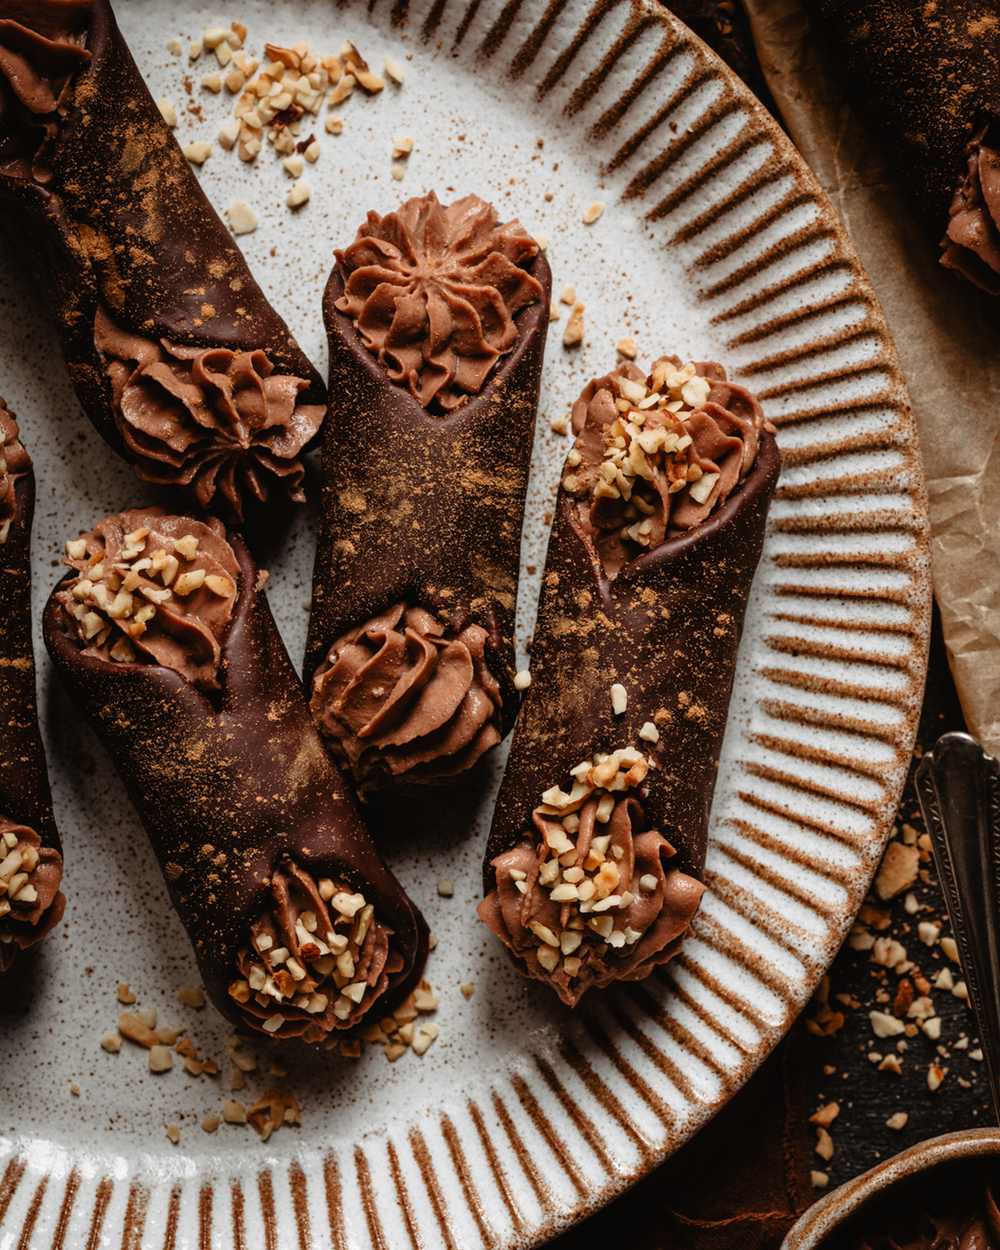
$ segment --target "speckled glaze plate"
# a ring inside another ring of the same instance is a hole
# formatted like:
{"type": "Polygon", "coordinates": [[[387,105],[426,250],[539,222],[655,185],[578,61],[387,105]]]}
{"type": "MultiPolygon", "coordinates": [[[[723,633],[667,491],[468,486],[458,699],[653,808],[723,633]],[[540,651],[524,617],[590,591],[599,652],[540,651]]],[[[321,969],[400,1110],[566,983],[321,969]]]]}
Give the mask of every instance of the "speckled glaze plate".
{"type": "MultiPolygon", "coordinates": [[[[925,504],[919,454],[897,357],[874,295],[830,206],[774,122],[711,54],[664,10],[640,0],[443,0],[156,5],[128,0],[118,17],[155,94],[178,104],[180,141],[213,140],[233,102],[200,89],[205,61],[189,67],[186,47],[207,26],[244,21],[250,49],[301,41],[326,54],[350,38],[378,71],[386,54],[406,68],[405,85],[341,105],[343,135],[318,130],[323,155],[306,173],[313,197],[294,215],[283,203],[290,181],[269,149],[250,167],[216,145],[199,175],[220,211],[239,198],[255,207],[261,226],[241,241],[263,285],[320,367],[326,361],[319,302],[333,247],[350,241],[365,212],[435,188],[444,201],[474,190],[547,237],[557,293],[571,281],[587,310],[584,345],[567,350],[556,322],[549,343],[523,555],[519,639],[529,638],[551,504],[567,440],[549,429],[589,377],[613,365],[618,338],[630,332],[645,362],[664,350],[720,362],[757,390],[778,430],[784,465],[749,613],[714,808],[705,897],[683,956],[644,982],[589,997],[574,1014],[513,971],[473,912],[480,895],[480,860],[498,774],[420,808],[384,849],[440,939],[427,971],[440,996],[440,1035],[422,1059],[410,1051],[394,1064],[374,1045],[358,1061],[281,1046],[287,1076],[271,1076],[265,1046],[240,1098],[247,1104],[273,1084],[291,1088],[302,1107],[302,1129],[282,1128],[264,1145],[247,1126],[199,1127],[230,1096],[225,1023],[176,1002],[176,990],[198,974],[139,825],[106,757],[56,685],[37,641],[42,712],[66,859],[66,919],[32,960],[25,959],[0,998],[0,1247],[184,1247],[527,1247],[542,1243],[633,1183],[700,1128],[750,1075],[802,1007],[847,930],[881,854],[909,758],[922,689],[930,601],[925,504]],[[98,1041],[117,1021],[119,980],[166,1024],[183,1024],[221,1075],[149,1074],[144,1051],[103,1052],[98,1041]],[[393,139],[407,133],[416,141],[401,183],[391,177],[393,139]],[[607,208],[590,227],[581,216],[596,199],[607,208]],[[182,1126],[178,1146],[164,1136],[167,1122],[182,1126]],[[440,877],[455,881],[453,897],[438,895],[440,877]]],[[[36,610],[56,577],[63,541],[102,517],[150,496],[92,432],[76,406],[51,330],[15,252],[7,246],[0,257],[0,390],[17,413],[39,477],[34,553],[36,610]]],[[[312,557],[312,514],[305,508],[289,533],[274,534],[260,561],[271,569],[270,598],[293,657],[302,656],[312,557]]]]}

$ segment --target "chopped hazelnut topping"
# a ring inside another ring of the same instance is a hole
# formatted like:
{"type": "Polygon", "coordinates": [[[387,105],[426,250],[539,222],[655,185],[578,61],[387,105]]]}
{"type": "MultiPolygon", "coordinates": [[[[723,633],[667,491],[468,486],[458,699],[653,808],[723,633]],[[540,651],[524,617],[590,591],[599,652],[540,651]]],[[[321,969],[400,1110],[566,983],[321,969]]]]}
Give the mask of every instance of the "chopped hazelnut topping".
{"type": "Polygon", "coordinates": [[[513,684],[518,691],[526,690],[531,685],[531,676],[529,670],[521,670],[515,675],[513,684]]]}
{"type": "Polygon", "coordinates": [[[175,1123],[171,1123],[166,1126],[165,1130],[168,1137],[175,1145],[179,1142],[180,1134],[179,1126],[175,1123]]]}
{"type": "Polygon", "coordinates": [[[449,897],[453,896],[455,887],[453,882],[447,878],[441,878],[438,883],[438,894],[444,897],[449,897]]]}
{"type": "Polygon", "coordinates": [[[197,1009],[205,1006],[205,995],[198,987],[190,986],[181,986],[177,993],[177,1000],[183,1004],[197,1009]]]}
{"type": "Polygon", "coordinates": [[[597,221],[603,213],[605,206],[602,201],[595,201],[583,212],[582,219],[585,224],[590,225],[597,221]]]}

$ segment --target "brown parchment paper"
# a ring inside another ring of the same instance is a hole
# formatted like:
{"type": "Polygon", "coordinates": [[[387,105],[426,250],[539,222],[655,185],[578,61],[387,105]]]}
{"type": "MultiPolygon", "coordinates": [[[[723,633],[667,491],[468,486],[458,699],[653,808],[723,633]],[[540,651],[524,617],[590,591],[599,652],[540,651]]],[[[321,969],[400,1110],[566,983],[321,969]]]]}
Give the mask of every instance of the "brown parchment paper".
{"type": "Polygon", "coordinates": [[[930,505],[933,581],[952,669],[969,729],[993,755],[1000,754],[1000,321],[1000,297],[989,296],[937,264],[937,249],[912,219],[883,158],[850,109],[835,58],[813,29],[798,0],[744,0],[762,67],[788,133],[816,175],[848,231],[880,299],[897,346],[914,407],[924,461],[930,505]]]}

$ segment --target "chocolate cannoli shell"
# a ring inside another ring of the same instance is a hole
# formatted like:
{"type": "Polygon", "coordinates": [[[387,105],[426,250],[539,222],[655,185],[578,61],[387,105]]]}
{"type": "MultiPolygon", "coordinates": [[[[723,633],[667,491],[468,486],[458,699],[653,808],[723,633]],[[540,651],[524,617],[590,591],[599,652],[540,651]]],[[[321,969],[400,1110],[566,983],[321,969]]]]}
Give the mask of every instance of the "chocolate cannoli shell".
{"type": "Polygon", "coordinates": [[[632,745],[656,759],[639,793],[647,825],[658,830],[678,852],[669,864],[702,881],[709,817],[748,596],[763,545],[767,512],[780,467],[774,437],[764,432],[756,462],[739,488],[702,524],[628,563],[610,583],[576,519],[577,501],[560,490],[544,574],[542,598],[532,647],[531,684],[522,705],[484,859],[484,893],[496,887],[491,860],[533,834],[532,813],[549,787],[566,783],[570,769],[594,754],[632,745]],[[613,715],[610,686],[620,682],[629,694],[625,713],[613,715]],[[638,731],[652,720],[661,734],[655,747],[642,741],[638,731]]]}
{"type": "Polygon", "coordinates": [[[401,601],[424,607],[459,629],[472,622],[487,630],[486,663],[501,685],[501,734],[509,732],[516,713],[514,626],[522,523],[551,294],[551,272],[541,252],[525,268],[543,287],[541,298],[517,315],[518,340],[513,352],[501,361],[481,392],[446,417],[430,415],[404,387],[392,383],[375,357],[365,349],[351,319],[335,307],[345,288],[335,268],[324,293],[324,314],[330,345],[331,413],[324,432],[323,485],[305,666],[307,687],[334,640],[401,601]]]}
{"type": "Polygon", "coordinates": [[[63,352],[80,402],[100,433],[118,453],[131,460],[114,421],[111,386],[94,341],[94,321],[100,302],[121,327],[137,335],[195,347],[223,347],[239,350],[264,349],[279,372],[310,380],[297,402],[325,404],[323,382],[259,287],[237,245],[208,200],[150,94],[120,32],[107,0],[95,0],[85,39],[91,58],[74,76],[70,110],[60,130],[51,161],[51,179],[44,186],[24,179],[0,176],[0,223],[30,266],[60,335],[63,352]]]}
{"type": "Polygon", "coordinates": [[[805,0],[805,8],[816,18],[818,31],[834,46],[843,66],[851,102],[896,168],[902,188],[917,218],[937,244],[947,228],[952,197],[967,169],[966,147],[984,122],[1000,122],[1000,23],[992,6],[948,0],[805,0]]]}
{"type": "Polygon", "coordinates": [[[154,847],[175,906],[191,938],[206,988],[220,1012],[237,1026],[245,1024],[240,1007],[228,994],[240,946],[246,943],[252,922],[271,904],[268,885],[273,867],[286,853],[316,878],[330,877],[365,895],[394,934],[392,944],[405,962],[377,1003],[380,1018],[416,986],[427,954],[427,927],[422,917],[378,855],[336,769],[319,740],[305,698],[258,583],[258,572],[241,539],[228,535],[241,569],[241,587],[222,648],[221,691],[215,702],[171,669],[155,665],[104,662],[85,656],[64,629],[61,605],[50,598],[43,619],[45,640],[60,677],[105,744],[154,847]]]}
{"type": "Polygon", "coordinates": [[[34,829],[44,845],[61,852],[61,844],[54,818],[45,756],[37,716],[36,676],[31,635],[31,581],[30,542],[35,499],[34,472],[30,468],[15,484],[16,512],[5,541],[0,547],[0,814],[34,829]]]}

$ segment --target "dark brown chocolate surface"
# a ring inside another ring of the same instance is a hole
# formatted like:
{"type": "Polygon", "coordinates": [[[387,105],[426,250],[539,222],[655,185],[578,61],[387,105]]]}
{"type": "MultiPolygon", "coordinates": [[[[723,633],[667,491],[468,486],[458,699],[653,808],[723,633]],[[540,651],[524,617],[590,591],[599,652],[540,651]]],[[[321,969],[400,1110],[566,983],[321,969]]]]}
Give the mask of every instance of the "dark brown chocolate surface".
{"type": "Polygon", "coordinates": [[[774,437],[764,433],[755,465],[741,485],[705,523],[630,562],[609,582],[576,517],[577,502],[560,489],[544,573],[542,597],[532,649],[531,683],[521,709],[484,859],[484,892],[495,887],[492,859],[521,841],[532,829],[532,811],[548,787],[566,782],[570,769],[593,754],[635,745],[657,761],[639,791],[647,823],[668,839],[678,853],[669,865],[702,880],[709,816],[748,595],[763,546],[767,511],[780,463],[774,437]],[[625,713],[613,716],[610,690],[620,682],[629,694],[625,713]],[[661,738],[653,746],[637,736],[647,720],[656,723],[661,738]]]}
{"type": "Polygon", "coordinates": [[[549,311],[551,272],[541,252],[524,268],[542,284],[542,298],[517,315],[518,343],[510,355],[502,359],[481,392],[446,417],[429,414],[406,389],[392,383],[377,360],[365,349],[350,318],[334,307],[344,290],[341,275],[334,269],[324,294],[324,313],[330,345],[331,414],[324,433],[323,487],[305,668],[307,687],[334,640],[401,601],[427,608],[456,631],[473,622],[487,630],[486,663],[501,685],[501,734],[510,730],[519,704],[515,688],[514,625],[523,514],[549,311]]]}
{"type": "MultiPolygon", "coordinates": [[[[38,724],[34,658],[31,637],[31,579],[30,542],[35,500],[34,472],[30,467],[15,484],[16,512],[5,541],[0,547],[0,816],[35,830],[43,845],[61,854],[62,846],[54,818],[45,756],[38,724]]],[[[60,892],[37,927],[39,938],[60,920],[66,901],[60,892]]],[[[0,970],[11,963],[17,941],[0,948],[0,970]]],[[[33,940],[36,935],[21,924],[13,926],[24,941],[33,940]]]]}
{"type": "Polygon", "coordinates": [[[258,583],[258,573],[242,540],[229,536],[241,568],[241,585],[230,627],[223,644],[222,689],[215,698],[204,695],[172,669],[150,664],[111,663],[84,656],[64,628],[61,605],[51,597],[43,617],[45,640],[61,678],[104,742],[157,853],[175,906],[189,933],[207,989],[219,1011],[238,1026],[246,1026],[243,1012],[226,990],[236,974],[236,956],[257,917],[270,903],[268,885],[274,866],[284,858],[293,860],[315,878],[330,877],[365,894],[394,933],[393,944],[405,962],[375,1007],[381,1017],[417,985],[427,953],[427,928],[422,916],[378,856],[340,776],[320,742],[300,686],[258,583]]]}
{"type": "Polygon", "coordinates": [[[91,59],[76,71],[68,113],[61,125],[51,153],[51,178],[45,185],[26,177],[0,175],[0,225],[31,267],[59,331],[64,355],[81,404],[104,438],[123,456],[128,456],[113,415],[110,384],[94,341],[94,318],[101,304],[120,327],[136,334],[200,348],[263,349],[280,372],[308,379],[311,385],[298,396],[301,403],[325,404],[325,385],[259,287],[231,235],[213,209],[149,93],[118,28],[107,0],[96,0],[84,37],[91,59]]]}
{"type": "MultiPolygon", "coordinates": [[[[804,0],[822,36],[838,50],[852,103],[897,169],[902,189],[917,217],[937,243],[946,232],[952,198],[965,176],[968,163],[967,146],[983,125],[1000,122],[1000,19],[994,6],[956,0],[804,0]]],[[[983,281],[995,287],[1000,280],[982,263],[983,281]]]]}

